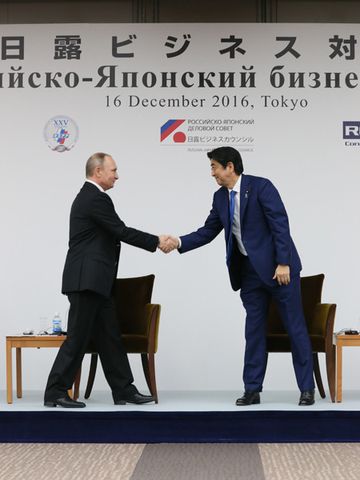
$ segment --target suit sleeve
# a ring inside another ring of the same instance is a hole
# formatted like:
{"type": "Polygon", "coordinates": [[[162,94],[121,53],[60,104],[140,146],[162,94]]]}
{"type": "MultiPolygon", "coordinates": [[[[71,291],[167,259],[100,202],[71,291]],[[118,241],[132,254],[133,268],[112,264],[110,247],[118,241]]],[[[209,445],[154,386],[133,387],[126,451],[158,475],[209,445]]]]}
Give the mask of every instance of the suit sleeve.
{"type": "Polygon", "coordinates": [[[154,252],[158,245],[159,237],[127,226],[119,217],[115,211],[113,203],[110,197],[106,194],[102,194],[95,197],[92,204],[91,216],[94,222],[99,226],[115,237],[117,241],[121,241],[130,245],[154,252]]]}
{"type": "Polygon", "coordinates": [[[278,191],[268,179],[259,190],[259,198],[264,214],[273,237],[275,248],[275,260],[277,264],[291,265],[291,261],[292,243],[287,213],[278,191]]]}
{"type": "Polygon", "coordinates": [[[205,245],[209,243],[220,233],[223,228],[222,222],[219,217],[215,203],[215,196],[214,198],[212,208],[203,226],[197,230],[189,234],[180,237],[181,242],[181,246],[178,251],[182,253],[198,248],[205,245]]]}

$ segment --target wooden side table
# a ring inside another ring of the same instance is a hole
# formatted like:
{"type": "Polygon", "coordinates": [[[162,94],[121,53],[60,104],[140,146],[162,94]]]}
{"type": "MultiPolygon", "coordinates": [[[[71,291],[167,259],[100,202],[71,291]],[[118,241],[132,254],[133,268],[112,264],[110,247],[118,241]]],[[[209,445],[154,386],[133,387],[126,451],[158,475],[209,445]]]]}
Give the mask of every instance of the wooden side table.
{"type": "Polygon", "coordinates": [[[342,399],[342,348],[346,346],[360,346],[360,335],[352,335],[340,334],[334,333],[333,339],[333,343],[336,347],[336,401],[341,403],[342,399]]]}
{"type": "Polygon", "coordinates": [[[59,348],[66,339],[66,335],[43,335],[39,336],[33,335],[19,335],[17,336],[6,336],[6,368],[7,390],[7,403],[11,404],[13,400],[12,391],[12,349],[16,348],[16,386],[17,398],[22,398],[22,361],[21,348],[59,348]]]}

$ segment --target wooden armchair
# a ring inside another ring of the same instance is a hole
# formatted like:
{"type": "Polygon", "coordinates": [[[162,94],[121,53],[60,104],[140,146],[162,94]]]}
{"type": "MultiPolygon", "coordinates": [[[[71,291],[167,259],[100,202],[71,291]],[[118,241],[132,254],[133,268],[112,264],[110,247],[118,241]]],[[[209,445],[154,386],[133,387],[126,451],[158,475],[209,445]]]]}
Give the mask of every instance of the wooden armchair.
{"type": "MultiPolygon", "coordinates": [[[[141,355],[143,370],[150,393],[154,396],[156,403],[158,403],[158,397],[156,384],[155,367],[155,356],[158,346],[158,334],[161,306],[158,304],[151,304],[151,298],[155,276],[153,274],[141,277],[125,278],[115,279],[114,295],[117,317],[120,325],[123,343],[127,353],[136,353],[141,355]]],[[[89,398],[93,386],[98,360],[98,354],[93,345],[89,345],[87,352],[91,354],[91,360],[88,381],[84,397],[89,398]]],[[[79,396],[79,388],[81,373],[81,369],[75,379],[74,392],[74,397],[76,400],[79,396]]]]}
{"type": "MultiPolygon", "coordinates": [[[[327,376],[331,400],[335,403],[335,347],[333,344],[333,335],[336,304],[325,304],[321,303],[321,295],[324,278],[324,274],[320,274],[301,278],[301,285],[303,308],[309,334],[312,345],[313,352],[314,374],[317,386],[321,397],[325,399],[325,393],[323,385],[319,366],[318,353],[325,352],[327,376]]],[[[268,315],[267,348],[267,352],[291,352],[290,340],[284,328],[275,303],[271,302],[268,315]]]]}

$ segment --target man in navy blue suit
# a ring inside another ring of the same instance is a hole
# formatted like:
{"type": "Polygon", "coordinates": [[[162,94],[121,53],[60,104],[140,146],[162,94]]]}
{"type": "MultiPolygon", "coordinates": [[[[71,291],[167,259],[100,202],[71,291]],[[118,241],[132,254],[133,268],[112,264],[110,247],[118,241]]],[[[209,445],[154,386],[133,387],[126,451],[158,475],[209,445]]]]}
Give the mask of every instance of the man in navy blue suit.
{"type": "Polygon", "coordinates": [[[241,157],[238,151],[231,147],[220,147],[208,153],[211,164],[211,173],[220,187],[214,194],[212,208],[203,226],[196,231],[176,239],[170,240],[169,249],[176,247],[181,254],[210,243],[224,228],[227,256],[227,264],[231,283],[233,290],[240,290],[240,294],[246,313],[245,339],[246,343],[243,376],[245,391],[243,396],[236,401],[236,405],[243,406],[261,403],[260,399],[267,362],[266,341],[266,323],[269,301],[273,297],[277,304],[285,327],[291,339],[293,362],[297,383],[301,393],[299,405],[306,406],[314,404],[314,390],[312,350],[303,313],[301,298],[300,281],[301,262],[290,234],[287,213],[277,190],[268,179],[243,174],[243,166],[241,157]]]}

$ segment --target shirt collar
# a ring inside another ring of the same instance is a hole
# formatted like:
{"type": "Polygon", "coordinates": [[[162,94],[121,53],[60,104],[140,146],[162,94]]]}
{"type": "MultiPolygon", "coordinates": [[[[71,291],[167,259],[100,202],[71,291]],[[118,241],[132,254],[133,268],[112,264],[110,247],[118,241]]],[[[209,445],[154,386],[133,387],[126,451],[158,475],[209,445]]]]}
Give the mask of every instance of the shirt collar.
{"type": "Polygon", "coordinates": [[[239,192],[240,192],[240,187],[241,183],[242,175],[240,175],[236,183],[232,189],[228,189],[229,193],[229,195],[232,190],[234,191],[239,192]]]}
{"type": "Polygon", "coordinates": [[[86,182],[88,182],[96,186],[101,192],[105,193],[105,191],[100,185],[93,181],[89,179],[86,179],[86,182]]]}

